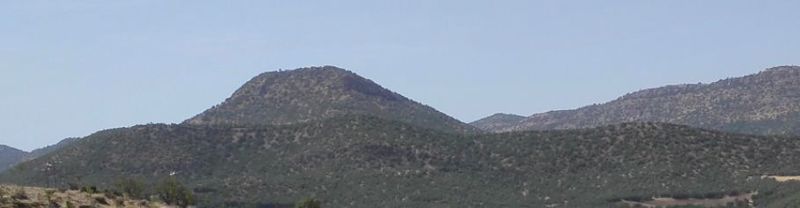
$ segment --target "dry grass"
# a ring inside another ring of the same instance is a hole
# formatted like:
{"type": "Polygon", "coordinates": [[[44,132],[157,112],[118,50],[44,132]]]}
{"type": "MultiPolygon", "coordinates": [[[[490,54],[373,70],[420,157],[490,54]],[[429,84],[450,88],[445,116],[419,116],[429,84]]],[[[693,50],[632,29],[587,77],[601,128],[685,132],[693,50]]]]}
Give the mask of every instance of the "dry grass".
{"type": "Polygon", "coordinates": [[[151,202],[144,200],[134,200],[126,197],[108,196],[102,193],[91,194],[74,190],[60,190],[47,188],[29,187],[24,187],[8,185],[0,185],[0,208],[29,207],[34,208],[43,207],[41,208],[52,207],[77,207],[118,208],[154,208],[171,207],[155,202],[151,202]]]}

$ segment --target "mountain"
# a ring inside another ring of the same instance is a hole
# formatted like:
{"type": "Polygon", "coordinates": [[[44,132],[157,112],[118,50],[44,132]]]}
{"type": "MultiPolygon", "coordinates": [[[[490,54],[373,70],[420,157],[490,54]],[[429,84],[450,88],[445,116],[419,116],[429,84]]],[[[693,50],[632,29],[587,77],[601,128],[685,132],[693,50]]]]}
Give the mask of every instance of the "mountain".
{"type": "Polygon", "coordinates": [[[0,181],[26,185],[65,184],[72,183],[91,184],[104,188],[123,177],[138,178],[149,185],[173,174],[194,190],[205,207],[241,206],[245,203],[271,204],[292,202],[307,196],[318,198],[328,207],[607,207],[620,199],[652,196],[705,195],[711,193],[741,193],[758,190],[764,198],[773,197],[776,189],[791,189],[792,193],[800,193],[800,188],[792,185],[778,186],[775,181],[751,176],[792,174],[800,171],[800,139],[787,137],[747,136],[661,123],[631,123],[589,129],[478,135],[452,134],[382,118],[354,115],[295,124],[252,127],[178,125],[144,125],[98,132],[56,152],[24,163],[0,176],[0,181]]]}
{"type": "Polygon", "coordinates": [[[27,152],[3,145],[0,145],[0,173],[10,168],[19,163],[26,161],[31,160],[62,148],[69,145],[76,141],[80,138],[68,138],[63,140],[56,144],[34,150],[30,152],[27,152]]]}
{"type": "Polygon", "coordinates": [[[727,79],[708,84],[692,84],[668,86],[631,93],[608,103],[588,106],[573,110],[556,111],[533,115],[517,123],[494,130],[499,132],[510,131],[585,128],[628,122],[662,122],[688,125],[703,128],[739,133],[767,135],[772,134],[785,134],[800,135],[800,66],[782,66],[768,69],[757,74],[736,78],[727,79]]]}
{"type": "Polygon", "coordinates": [[[471,125],[476,127],[481,130],[489,132],[494,132],[501,131],[502,129],[520,122],[526,118],[526,117],[518,115],[510,114],[497,113],[488,117],[469,123],[471,125]]]}
{"type": "Polygon", "coordinates": [[[475,128],[448,116],[428,106],[423,105],[382,87],[379,85],[352,72],[332,66],[313,67],[277,72],[269,72],[259,75],[248,82],[222,103],[184,122],[193,125],[258,125],[289,124],[299,123],[352,114],[370,115],[392,120],[396,120],[424,127],[451,132],[477,132],[475,128]]]}
{"type": "Polygon", "coordinates": [[[1,172],[7,169],[21,161],[23,157],[27,154],[27,152],[4,145],[0,145],[0,172],[1,172]]]}
{"type": "MultiPolygon", "coordinates": [[[[431,108],[412,101],[345,70],[332,67],[319,67],[261,74],[249,82],[223,103],[181,124],[152,124],[100,131],[42,156],[22,163],[0,174],[0,182],[31,186],[63,187],[75,184],[97,186],[101,189],[113,189],[117,181],[128,179],[141,181],[147,189],[168,178],[176,178],[194,191],[202,207],[269,207],[288,204],[306,197],[318,199],[327,207],[615,207],[631,203],[647,203],[655,197],[716,203],[728,198],[753,199],[756,207],[783,207],[800,199],[800,183],[778,181],[769,176],[797,176],[800,171],[800,139],[788,136],[764,136],[730,133],[681,125],[653,122],[622,123],[582,129],[473,134],[471,128],[431,108]]],[[[503,121],[514,116],[501,116],[487,121],[503,121]]]]}
{"type": "Polygon", "coordinates": [[[73,138],[67,138],[62,140],[55,144],[33,150],[27,154],[24,158],[24,160],[31,160],[57,150],[61,148],[65,147],[79,140],[80,138],[75,137],[73,138]]]}

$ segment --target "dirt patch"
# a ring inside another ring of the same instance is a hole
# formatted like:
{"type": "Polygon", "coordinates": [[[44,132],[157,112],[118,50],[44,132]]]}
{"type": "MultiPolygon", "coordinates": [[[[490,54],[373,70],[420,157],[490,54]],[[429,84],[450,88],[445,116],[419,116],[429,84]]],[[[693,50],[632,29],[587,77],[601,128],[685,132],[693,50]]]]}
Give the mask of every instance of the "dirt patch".
{"type": "Polygon", "coordinates": [[[768,178],[773,179],[779,182],[797,181],[800,181],[800,176],[764,176],[761,178],[768,178]]]}
{"type": "Polygon", "coordinates": [[[723,207],[731,203],[752,203],[752,197],[758,193],[756,192],[752,193],[743,194],[732,196],[725,196],[721,198],[707,199],[682,199],[668,198],[664,197],[654,198],[650,201],[638,202],[632,201],[622,200],[622,203],[626,204],[632,207],[636,207],[637,206],[651,208],[670,206],[685,206],[690,205],[708,207],[723,207]]]}

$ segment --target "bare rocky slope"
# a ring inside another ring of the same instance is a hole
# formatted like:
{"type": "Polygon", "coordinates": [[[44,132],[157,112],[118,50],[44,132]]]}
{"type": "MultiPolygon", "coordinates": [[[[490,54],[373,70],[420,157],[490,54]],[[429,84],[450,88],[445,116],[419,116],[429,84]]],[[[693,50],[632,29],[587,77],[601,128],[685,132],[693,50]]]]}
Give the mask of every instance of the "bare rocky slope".
{"type": "Polygon", "coordinates": [[[785,134],[800,135],[800,66],[782,66],[768,69],[757,74],[736,78],[727,79],[708,84],[693,84],[669,86],[641,91],[628,94],[608,103],[588,106],[573,110],[555,111],[533,115],[516,123],[495,125],[503,127],[494,128],[495,132],[535,130],[586,128],[628,122],[660,122],[680,124],[703,128],[739,133],[767,135],[772,134],[785,134]]]}

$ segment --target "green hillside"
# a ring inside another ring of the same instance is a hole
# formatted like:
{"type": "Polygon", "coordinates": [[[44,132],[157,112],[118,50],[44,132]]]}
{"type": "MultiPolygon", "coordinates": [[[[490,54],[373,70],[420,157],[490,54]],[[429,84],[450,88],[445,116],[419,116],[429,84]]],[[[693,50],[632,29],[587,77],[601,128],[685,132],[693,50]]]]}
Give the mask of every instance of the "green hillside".
{"type": "Polygon", "coordinates": [[[364,116],[346,116],[302,124],[253,127],[194,126],[190,125],[146,125],[98,132],[56,152],[23,164],[0,176],[1,181],[25,185],[64,186],[70,183],[89,184],[107,188],[120,178],[136,178],[151,184],[173,174],[196,191],[203,205],[216,207],[225,202],[229,204],[255,204],[290,203],[307,196],[320,199],[326,207],[512,207],[584,207],[615,206],[608,201],[628,197],[758,190],[774,187],[773,183],[750,177],[766,174],[791,174],[799,171],[800,141],[794,138],[745,136],[696,129],[684,126],[652,123],[615,125],[593,129],[499,134],[467,136],[440,132],[399,122],[364,116]]]}

